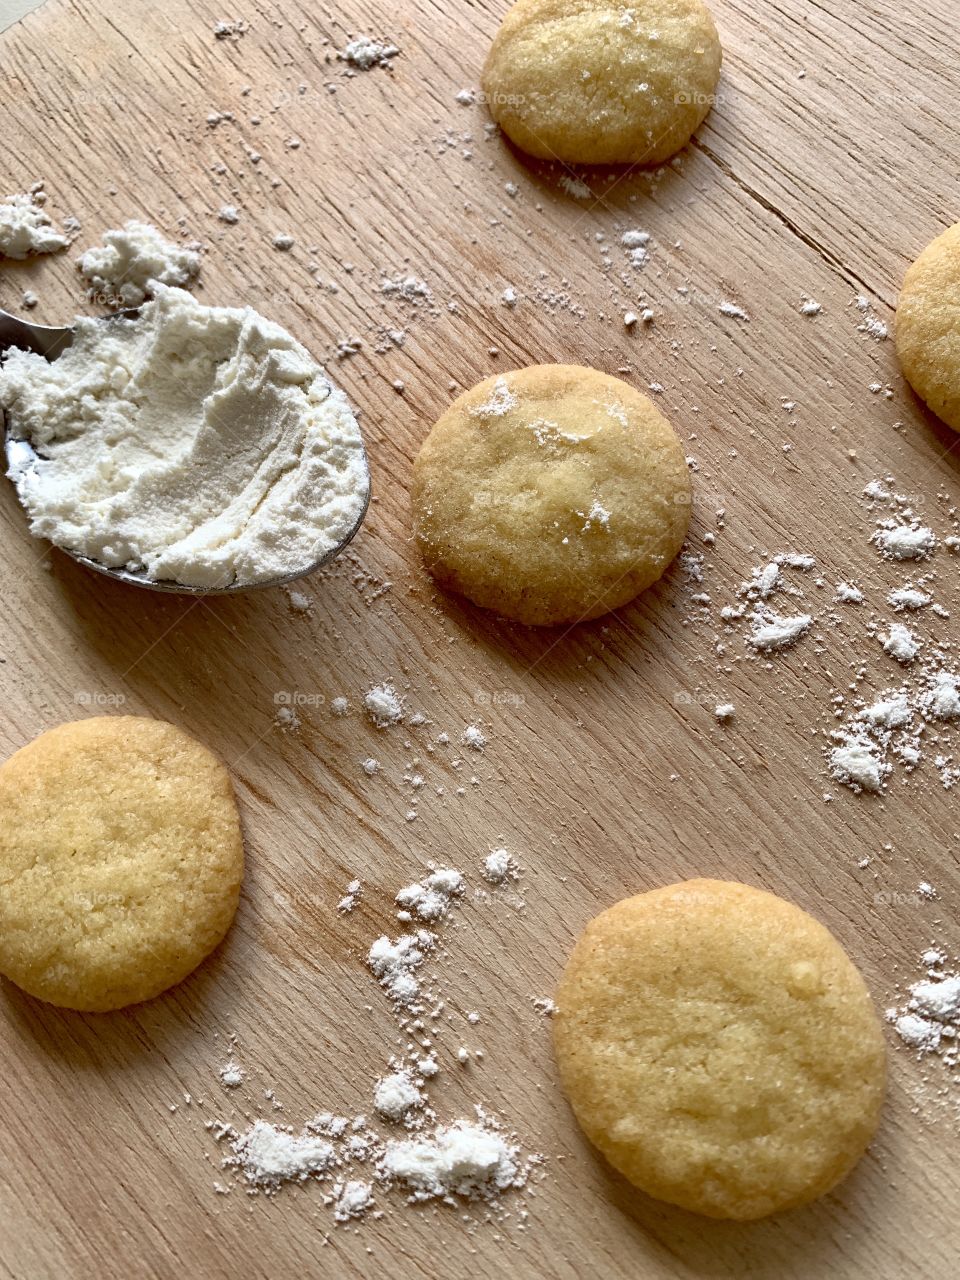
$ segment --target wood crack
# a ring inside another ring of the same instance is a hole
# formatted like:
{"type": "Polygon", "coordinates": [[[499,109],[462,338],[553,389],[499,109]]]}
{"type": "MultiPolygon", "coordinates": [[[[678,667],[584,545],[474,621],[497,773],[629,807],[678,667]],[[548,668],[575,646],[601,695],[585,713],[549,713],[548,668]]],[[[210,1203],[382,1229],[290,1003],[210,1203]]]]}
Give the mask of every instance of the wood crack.
{"type": "Polygon", "coordinates": [[[824,245],[802,229],[797,223],[767,198],[740,177],[726,161],[701,140],[695,137],[691,141],[691,145],[713,164],[751,200],[774,217],[788,231],[819,257],[829,269],[839,275],[859,293],[873,294],[871,287],[824,245]]]}

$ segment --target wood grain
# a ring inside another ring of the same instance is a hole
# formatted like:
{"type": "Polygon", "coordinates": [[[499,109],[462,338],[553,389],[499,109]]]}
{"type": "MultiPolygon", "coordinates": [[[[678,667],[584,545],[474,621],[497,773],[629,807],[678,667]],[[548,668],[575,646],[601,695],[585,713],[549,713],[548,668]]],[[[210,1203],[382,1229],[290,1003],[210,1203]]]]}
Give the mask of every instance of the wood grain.
{"type": "MultiPolygon", "coordinates": [[[[709,1223],[642,1198],[605,1167],[580,1137],[557,1090],[547,1023],[534,1012],[585,920],[620,896],[691,874],[744,878],[801,903],[838,933],[885,1007],[931,940],[960,949],[955,798],[928,769],[874,802],[827,784],[821,756],[832,694],[851,680],[866,643],[857,624],[828,627],[767,669],[698,615],[680,569],[628,610],[565,633],[524,632],[434,593],[409,543],[406,479],[418,444],[455,389],[528,361],[573,360],[666,388],[660,399],[698,463],[693,549],[726,510],[703,588],[723,603],[766,552],[812,552],[828,582],[851,576],[875,594],[902,578],[868,549],[872,523],[856,498],[869,479],[891,473],[942,532],[958,492],[957,438],[924,412],[898,377],[892,345],[860,334],[852,295],[863,292],[889,322],[904,267],[960,210],[956,6],[946,0],[715,0],[726,58],[719,102],[681,161],[657,174],[587,173],[593,197],[573,200],[550,165],[532,165],[485,131],[483,108],[459,106],[506,6],[500,2],[372,4],[245,3],[243,39],[215,41],[213,3],[52,0],[0,40],[5,186],[16,190],[45,177],[52,211],[81,218],[79,250],[124,218],[141,216],[205,242],[204,301],[250,304],[286,323],[330,368],[362,411],[377,498],[352,554],[308,585],[313,611],[296,614],[283,591],[196,602],[119,589],[29,539],[9,485],[1,495],[3,751],[66,719],[116,707],[175,720],[220,752],[238,780],[250,865],[238,921],[221,951],[168,997],[124,1014],[86,1018],[45,1007],[3,985],[0,1269],[9,1277],[554,1276],[949,1277],[959,1245],[954,1122],[920,1090],[922,1067],[892,1046],[890,1099],[880,1136],[850,1180],[812,1209],[749,1226],[709,1223]],[[482,1101],[549,1158],[527,1197],[530,1219],[495,1225],[445,1209],[408,1210],[393,1196],[385,1219],[336,1231],[316,1185],[267,1199],[214,1195],[220,1154],[203,1121],[273,1113],[262,1091],[273,1088],[291,1125],[323,1108],[362,1110],[399,1032],[361,962],[371,938],[392,926],[391,896],[435,858],[470,871],[501,841],[523,862],[522,895],[468,900],[448,928],[442,974],[449,1001],[435,1102],[445,1116],[482,1101]],[[328,699],[392,678],[431,725],[379,734],[358,714],[333,718],[328,699]],[[348,76],[332,54],[354,32],[385,33],[403,48],[392,70],[348,76]],[[480,717],[491,745],[457,770],[432,740],[480,717]],[[402,271],[427,280],[435,305],[406,308],[384,298],[379,282],[402,271]],[[619,236],[636,225],[655,237],[650,266],[624,283],[619,236]],[[250,1087],[227,1097],[215,1077],[235,1032],[250,1087]],[[307,694],[297,735],[275,727],[276,694],[307,694]],[[620,318],[644,290],[656,324],[628,334],[620,318]],[[354,875],[366,885],[361,907],[339,919],[333,905],[354,875]],[[721,730],[711,716],[715,700],[736,702],[737,722],[721,730]],[[462,1041],[486,1051],[466,1072],[451,1061],[462,1041]],[[339,362],[333,350],[350,335],[364,342],[359,355],[339,362]],[[404,344],[379,353],[385,327],[406,329],[404,344]],[[747,309],[747,324],[717,313],[724,299],[747,309]],[[408,823],[414,769],[428,782],[408,823]],[[805,293],[825,307],[814,321],[798,314],[805,293]],[[222,203],[241,208],[238,227],[217,222],[222,203]],[[936,902],[910,896],[920,879],[936,884],[936,902]],[[297,237],[289,255],[270,247],[278,230],[297,237]],[[524,295],[514,312],[499,302],[508,284],[524,295]],[[384,768],[368,779],[358,762],[373,753],[384,768]]],[[[57,324],[85,305],[70,254],[0,270],[0,306],[16,310],[26,286],[41,295],[34,319],[57,324]]],[[[935,564],[938,600],[955,605],[953,563],[944,552],[935,564]]],[[[953,622],[929,622],[938,639],[952,641],[953,622]]]]}

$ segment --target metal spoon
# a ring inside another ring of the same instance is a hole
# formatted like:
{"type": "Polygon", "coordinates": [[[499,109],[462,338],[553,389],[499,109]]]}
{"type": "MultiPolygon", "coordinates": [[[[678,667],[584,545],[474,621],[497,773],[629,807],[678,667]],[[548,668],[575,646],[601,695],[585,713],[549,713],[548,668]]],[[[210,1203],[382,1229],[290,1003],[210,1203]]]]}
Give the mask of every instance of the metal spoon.
{"type": "MultiPolygon", "coordinates": [[[[364,466],[366,477],[366,497],[363,508],[356,522],[344,538],[315,561],[287,575],[249,585],[234,584],[223,587],[201,587],[150,578],[145,572],[110,567],[63,547],[58,548],[85,567],[119,581],[157,591],[189,595],[228,594],[286,585],[312,573],[336,557],[351,541],[359,530],[367,511],[370,493],[369,467],[364,452],[364,466]]],[[[0,310],[0,356],[11,347],[32,351],[50,360],[56,359],[73,343],[74,327],[56,327],[33,324],[0,310]]],[[[29,441],[18,437],[12,424],[7,423],[4,432],[5,450],[8,468],[21,467],[38,457],[29,441]]],[[[119,310],[101,319],[107,325],[119,317],[137,318],[139,309],[119,310]]],[[[4,428],[4,413],[0,407],[0,429],[4,428]]]]}

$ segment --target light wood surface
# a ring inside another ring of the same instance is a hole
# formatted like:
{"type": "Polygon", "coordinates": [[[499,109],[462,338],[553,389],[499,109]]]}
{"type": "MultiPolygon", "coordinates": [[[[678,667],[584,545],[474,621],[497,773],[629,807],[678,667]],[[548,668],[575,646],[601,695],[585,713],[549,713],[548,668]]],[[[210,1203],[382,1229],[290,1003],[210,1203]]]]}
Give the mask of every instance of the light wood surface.
{"type": "MultiPolygon", "coordinates": [[[[238,920],[220,952],[178,990],[133,1012],[88,1018],[45,1007],[3,984],[0,1059],[5,1101],[0,1143],[0,1271],[19,1280],[96,1276],[605,1277],[950,1277],[960,1242],[955,1122],[929,1094],[948,1079],[891,1043],[890,1099],[878,1139],[848,1182],[810,1209],[750,1226],[706,1222],[634,1194],[582,1140],[557,1089],[547,1021],[535,1013],[585,920],[618,897],[693,874],[745,879],[793,899],[830,925],[861,966],[883,1009],[932,939],[959,948],[956,802],[930,766],[882,800],[858,798],[823,776],[831,695],[850,681],[866,645],[860,624],[826,625],[767,670],[733,640],[716,655],[717,622],[699,621],[681,570],[618,615],[562,633],[519,630],[433,592],[410,545],[406,481],[417,446],[452,393],[495,371],[551,359],[584,363],[666,389],[660,400],[699,463],[692,549],[726,509],[703,588],[721,605],[767,551],[810,551],[828,582],[851,576],[873,594],[904,578],[869,550],[872,523],[857,499],[865,483],[888,472],[943,532],[959,490],[956,438],[920,408],[897,374],[893,345],[860,334],[853,295],[866,293],[888,323],[905,265],[960,212],[956,5],[950,0],[714,0],[726,57],[719,103],[678,165],[657,174],[586,174],[596,198],[576,201],[557,185],[562,171],[528,163],[484,130],[484,109],[457,105],[455,93],[473,85],[505,3],[255,4],[54,0],[0,39],[4,186],[18,190],[44,177],[53,214],[80,217],[79,250],[124,218],[141,216],[205,242],[204,301],[251,305],[287,324],[330,368],[362,411],[377,498],[352,554],[307,587],[313,611],[294,613],[284,591],[197,602],[118,588],[31,540],[9,485],[2,492],[2,750],[74,716],[119,710],[170,718],[219,751],[235,776],[246,825],[248,871],[238,920]],[[318,1109],[369,1111],[371,1082],[403,1039],[361,961],[372,938],[393,926],[392,895],[434,859],[477,877],[479,859],[504,842],[525,867],[517,892],[468,899],[445,930],[446,958],[435,965],[448,999],[434,1103],[449,1118],[481,1101],[548,1158],[525,1198],[530,1218],[488,1224],[476,1210],[408,1209],[395,1194],[384,1219],[337,1230],[316,1184],[267,1198],[214,1194],[221,1152],[203,1122],[263,1114],[298,1126],[318,1109]],[[391,678],[432,724],[380,734],[355,710],[363,690],[391,678]],[[392,70],[347,76],[331,55],[352,31],[388,35],[403,48],[392,70]],[[428,282],[435,304],[406,309],[383,299],[380,279],[410,271],[428,282]],[[619,236],[636,226],[655,237],[649,267],[625,286],[619,236]],[[479,716],[491,741],[482,757],[426,747],[479,716]],[[299,734],[275,727],[275,694],[293,689],[311,697],[299,734]],[[249,1087],[227,1096],[216,1079],[234,1033],[249,1087]],[[656,323],[628,334],[620,319],[643,287],[656,323]],[[366,886],[361,906],[339,919],[333,904],[354,876],[366,886]],[[229,15],[252,23],[242,40],[214,41],[213,22],[229,15]],[[378,355],[383,326],[407,329],[403,346],[378,355]],[[465,1071],[452,1060],[461,1042],[486,1053],[465,1071]],[[427,778],[413,823],[407,773],[427,778]],[[736,702],[736,722],[718,727],[714,701],[736,702]],[[361,354],[337,362],[335,344],[355,334],[361,354]],[[717,313],[724,299],[746,308],[746,324],[717,313]],[[238,227],[216,221],[224,202],[241,208],[238,227]],[[798,314],[803,294],[824,304],[816,320],[798,314]],[[270,247],[278,230],[297,237],[289,255],[270,247]],[[355,705],[345,720],[328,711],[338,693],[355,705]],[[936,885],[933,903],[910,896],[921,879],[936,885]],[[499,301],[508,284],[524,295],[513,312],[499,301]],[[373,779],[359,769],[368,754],[383,762],[373,779]]],[[[0,306],[16,310],[24,287],[41,295],[33,319],[58,324],[84,305],[71,254],[0,269],[0,306]]],[[[949,606],[956,563],[943,551],[936,562],[937,597],[949,606]]],[[[949,640],[955,622],[928,620],[933,634],[949,640]]],[[[820,615],[830,596],[803,582],[820,615]]]]}

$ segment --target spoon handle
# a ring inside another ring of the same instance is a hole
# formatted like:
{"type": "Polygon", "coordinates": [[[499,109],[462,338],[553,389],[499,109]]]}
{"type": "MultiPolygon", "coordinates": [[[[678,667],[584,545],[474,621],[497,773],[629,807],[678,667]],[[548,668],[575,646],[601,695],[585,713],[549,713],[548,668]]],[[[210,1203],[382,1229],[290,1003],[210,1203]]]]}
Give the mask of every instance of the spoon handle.
{"type": "Polygon", "coordinates": [[[33,324],[0,310],[0,355],[12,347],[28,350],[41,355],[49,359],[57,356],[72,343],[73,327],[55,327],[33,324]]]}

